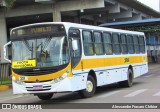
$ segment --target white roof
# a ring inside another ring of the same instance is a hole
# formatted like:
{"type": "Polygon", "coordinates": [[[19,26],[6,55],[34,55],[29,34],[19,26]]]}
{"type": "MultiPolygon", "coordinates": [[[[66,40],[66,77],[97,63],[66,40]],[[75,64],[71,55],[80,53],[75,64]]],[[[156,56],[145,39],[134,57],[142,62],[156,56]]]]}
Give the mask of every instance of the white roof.
{"type": "Polygon", "coordinates": [[[77,28],[83,29],[94,30],[100,31],[98,30],[110,32],[122,33],[133,34],[144,35],[144,33],[135,31],[121,30],[120,29],[106,28],[97,26],[87,25],[74,23],[66,22],[44,22],[42,23],[38,23],[25,25],[18,27],[12,29],[11,31],[16,29],[30,26],[38,25],[53,24],[63,24],[67,30],[68,29],[72,27],[77,28]]]}

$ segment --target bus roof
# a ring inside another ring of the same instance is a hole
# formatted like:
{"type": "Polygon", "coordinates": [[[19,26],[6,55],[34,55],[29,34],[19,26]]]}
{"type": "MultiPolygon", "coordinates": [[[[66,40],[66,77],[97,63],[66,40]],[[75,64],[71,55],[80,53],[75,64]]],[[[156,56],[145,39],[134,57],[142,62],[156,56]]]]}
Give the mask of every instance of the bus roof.
{"type": "Polygon", "coordinates": [[[131,34],[129,33],[134,34],[142,35],[145,33],[134,31],[130,31],[118,29],[110,28],[103,27],[97,26],[87,25],[74,23],[66,22],[44,22],[40,23],[37,23],[25,25],[18,27],[12,29],[11,31],[16,29],[30,26],[39,25],[54,24],[63,24],[65,27],[67,29],[72,28],[70,27],[84,29],[95,30],[99,31],[99,30],[111,32],[122,33],[127,33],[131,34]]]}

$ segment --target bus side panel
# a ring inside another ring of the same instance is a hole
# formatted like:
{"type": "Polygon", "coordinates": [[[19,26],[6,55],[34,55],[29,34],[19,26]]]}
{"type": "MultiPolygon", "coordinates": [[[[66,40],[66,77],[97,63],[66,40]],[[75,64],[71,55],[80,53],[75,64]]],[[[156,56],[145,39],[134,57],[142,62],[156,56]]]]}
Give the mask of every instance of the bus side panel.
{"type": "Polygon", "coordinates": [[[137,65],[136,64],[133,68],[134,78],[135,78],[141,75],[141,66],[137,65]]]}
{"type": "Polygon", "coordinates": [[[97,86],[101,86],[106,84],[107,77],[106,76],[106,71],[98,71],[97,73],[96,71],[97,82],[97,86]]]}
{"type": "Polygon", "coordinates": [[[109,84],[121,81],[122,79],[121,73],[121,69],[115,69],[113,70],[107,70],[107,77],[106,84],[109,84]]]}
{"type": "Polygon", "coordinates": [[[141,68],[141,75],[147,73],[148,71],[148,64],[144,64],[146,65],[142,65],[141,68]]]}
{"type": "Polygon", "coordinates": [[[72,91],[76,91],[81,90],[86,88],[87,76],[87,74],[83,74],[79,75],[74,75],[72,76],[74,77],[70,78],[72,87],[72,91]]]}
{"type": "Polygon", "coordinates": [[[122,72],[122,80],[121,81],[127,80],[127,77],[128,67],[128,66],[121,69],[122,70],[121,74],[122,72]]]}

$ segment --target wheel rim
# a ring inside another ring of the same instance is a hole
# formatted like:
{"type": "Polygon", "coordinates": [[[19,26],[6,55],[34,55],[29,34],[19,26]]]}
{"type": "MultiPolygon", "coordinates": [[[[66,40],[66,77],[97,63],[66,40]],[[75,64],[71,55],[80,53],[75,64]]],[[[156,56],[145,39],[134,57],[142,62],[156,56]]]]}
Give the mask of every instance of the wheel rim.
{"type": "Polygon", "coordinates": [[[87,81],[87,89],[85,89],[89,92],[92,92],[93,88],[93,83],[91,81],[87,81]]]}

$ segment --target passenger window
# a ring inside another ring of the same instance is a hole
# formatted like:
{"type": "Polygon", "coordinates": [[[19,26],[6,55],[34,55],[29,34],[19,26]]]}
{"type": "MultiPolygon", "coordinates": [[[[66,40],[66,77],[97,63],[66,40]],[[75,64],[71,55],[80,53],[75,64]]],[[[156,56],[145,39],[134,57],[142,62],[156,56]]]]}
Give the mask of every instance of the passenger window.
{"type": "Polygon", "coordinates": [[[112,43],[111,38],[111,34],[109,33],[103,33],[103,37],[104,47],[105,53],[108,55],[113,54],[112,43]]]}
{"type": "Polygon", "coordinates": [[[135,53],[133,40],[133,36],[129,35],[127,37],[128,49],[128,50],[130,54],[134,54],[135,53]]]}
{"type": "Polygon", "coordinates": [[[138,53],[136,54],[140,53],[140,48],[138,38],[138,36],[133,36],[134,45],[135,51],[135,53],[138,53]]]}
{"type": "Polygon", "coordinates": [[[97,32],[94,32],[95,48],[95,53],[98,55],[104,54],[102,41],[102,37],[101,33],[97,32]]]}
{"type": "Polygon", "coordinates": [[[145,45],[144,36],[140,36],[139,39],[140,52],[143,53],[145,53],[145,45]]]}
{"type": "Polygon", "coordinates": [[[128,54],[128,50],[127,45],[126,35],[122,34],[124,35],[121,35],[121,48],[122,54],[128,54]]]}
{"type": "Polygon", "coordinates": [[[84,54],[87,55],[94,55],[94,50],[92,37],[92,33],[89,31],[83,31],[83,38],[84,50],[84,54]]]}
{"type": "Polygon", "coordinates": [[[116,34],[111,35],[113,36],[113,50],[115,54],[120,54],[121,52],[119,40],[119,36],[120,35],[116,34]]]}

